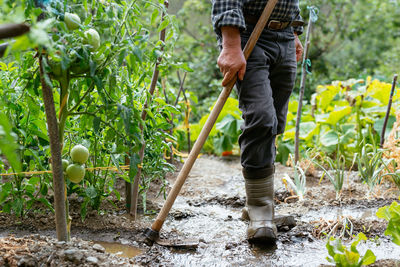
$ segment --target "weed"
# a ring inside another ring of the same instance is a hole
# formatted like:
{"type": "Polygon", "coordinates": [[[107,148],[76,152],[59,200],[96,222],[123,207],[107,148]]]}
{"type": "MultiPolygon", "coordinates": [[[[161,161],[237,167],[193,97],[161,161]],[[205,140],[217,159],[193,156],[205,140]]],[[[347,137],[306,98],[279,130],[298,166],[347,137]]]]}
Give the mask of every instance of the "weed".
{"type": "Polygon", "coordinates": [[[311,223],[314,223],[313,236],[317,238],[321,238],[324,235],[329,236],[327,237],[336,236],[339,238],[351,237],[353,232],[353,225],[352,218],[347,216],[343,216],[339,217],[335,220],[325,220],[321,218],[319,221],[315,221],[311,223]]]}

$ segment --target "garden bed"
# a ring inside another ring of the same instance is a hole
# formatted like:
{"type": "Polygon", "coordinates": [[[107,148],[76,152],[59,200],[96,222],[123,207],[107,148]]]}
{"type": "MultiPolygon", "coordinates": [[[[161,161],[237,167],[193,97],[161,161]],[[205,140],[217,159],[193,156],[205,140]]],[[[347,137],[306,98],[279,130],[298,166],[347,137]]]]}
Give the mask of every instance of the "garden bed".
{"type": "MultiPolygon", "coordinates": [[[[279,240],[274,248],[254,246],[246,242],[246,222],[241,220],[241,210],[245,203],[244,183],[241,174],[241,167],[238,158],[222,159],[203,155],[196,163],[162,230],[162,236],[167,237],[176,236],[197,238],[201,241],[197,250],[178,250],[155,245],[149,247],[143,243],[143,230],[151,225],[155,215],[140,215],[137,222],[132,222],[126,213],[122,203],[118,201],[117,208],[106,203],[102,206],[99,213],[90,210],[85,221],[80,220],[79,198],[71,197],[72,233],[72,242],[67,244],[57,242],[55,238],[54,215],[48,211],[31,211],[26,218],[17,221],[12,215],[0,214],[0,248],[3,255],[3,261],[14,267],[25,262],[26,266],[36,266],[43,263],[49,266],[75,266],[77,262],[82,265],[93,266],[122,266],[127,265],[174,266],[198,266],[202,265],[221,266],[235,265],[252,266],[319,266],[327,263],[326,234],[340,235],[346,245],[351,236],[362,232],[370,239],[358,246],[361,255],[369,248],[377,257],[376,266],[392,266],[400,261],[400,250],[384,233],[387,223],[375,215],[378,208],[390,204],[400,193],[396,190],[390,190],[390,183],[384,183],[377,188],[375,194],[368,198],[366,194],[368,187],[360,182],[354,172],[350,173],[351,181],[346,180],[340,201],[336,199],[333,187],[326,178],[320,183],[320,177],[307,176],[307,189],[304,201],[288,200],[289,194],[281,180],[285,173],[291,174],[293,168],[278,165],[275,178],[276,210],[277,214],[292,214],[296,218],[297,226],[289,231],[279,233],[279,240]],[[108,251],[103,251],[96,243],[105,247],[108,251]]],[[[159,210],[164,200],[154,192],[149,192],[147,209],[159,210]]],[[[169,180],[172,185],[177,173],[170,175],[169,180]]]]}

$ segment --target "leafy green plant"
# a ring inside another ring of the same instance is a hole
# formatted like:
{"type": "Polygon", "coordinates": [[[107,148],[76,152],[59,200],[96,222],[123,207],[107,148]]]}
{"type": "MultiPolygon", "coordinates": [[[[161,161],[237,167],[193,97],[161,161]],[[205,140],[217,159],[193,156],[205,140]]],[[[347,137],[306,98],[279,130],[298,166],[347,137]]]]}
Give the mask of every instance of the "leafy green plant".
{"type": "Polygon", "coordinates": [[[363,256],[359,254],[361,253],[357,249],[357,245],[362,241],[366,241],[367,239],[363,233],[359,233],[356,240],[353,241],[350,246],[350,249],[343,245],[341,239],[335,239],[334,237],[330,237],[326,245],[327,250],[329,255],[326,259],[331,263],[335,264],[336,266],[343,267],[358,267],[364,265],[369,265],[375,262],[376,258],[373,252],[369,248],[363,256]]]}
{"type": "MultiPolygon", "coordinates": [[[[15,61],[12,61],[7,64],[0,62],[0,92],[1,96],[0,115],[0,173],[17,173],[22,171],[39,170],[48,170],[48,164],[47,158],[48,138],[46,134],[46,125],[39,117],[43,118],[44,114],[37,102],[37,97],[35,96],[34,89],[28,90],[25,86],[25,81],[24,76],[20,77],[20,73],[21,69],[15,61]]],[[[47,197],[49,187],[51,187],[48,175],[38,176],[27,176],[23,174],[18,174],[11,176],[5,176],[0,178],[0,207],[3,212],[13,213],[18,217],[22,217],[29,212],[35,202],[40,202],[52,209],[51,205],[47,197]]],[[[26,64],[32,64],[33,60],[27,59],[26,64]]]]}
{"type": "Polygon", "coordinates": [[[385,235],[389,235],[392,236],[392,241],[396,244],[400,246],[400,204],[395,201],[389,206],[386,206],[379,208],[376,214],[378,218],[386,219],[384,220],[388,221],[388,224],[387,228],[385,231],[385,235]]]}
{"type": "Polygon", "coordinates": [[[236,144],[239,136],[241,132],[240,127],[243,121],[243,120],[237,118],[230,114],[228,114],[218,123],[216,125],[216,129],[220,131],[217,136],[214,140],[214,148],[217,154],[221,154],[225,151],[231,151],[236,144]]]}
{"type": "MultiPolygon", "coordinates": [[[[377,145],[376,140],[379,140],[379,135],[383,126],[383,117],[387,108],[385,98],[389,96],[391,84],[389,84],[369,77],[365,80],[350,79],[345,81],[335,81],[326,85],[319,85],[316,89],[316,93],[312,96],[310,104],[304,103],[302,122],[300,125],[300,150],[304,156],[306,151],[314,148],[335,160],[337,145],[340,145],[340,150],[346,161],[346,167],[350,167],[354,158],[354,153],[360,153],[363,141],[370,144],[377,145]]],[[[284,164],[286,163],[289,153],[293,153],[293,143],[295,132],[295,120],[298,103],[293,95],[288,107],[286,130],[284,134],[277,138],[277,160],[284,164]]],[[[394,119],[394,108],[389,118],[392,122],[394,119]]],[[[388,123],[386,132],[390,132],[392,124],[388,123]]]]}
{"type": "MultiPolygon", "coordinates": [[[[203,148],[206,152],[212,152],[221,153],[224,151],[232,150],[233,146],[236,145],[238,136],[239,136],[241,131],[240,126],[242,122],[241,117],[241,112],[238,107],[238,100],[230,97],[227,101],[222,110],[216,122],[211,131],[208,139],[205,144],[203,148]]],[[[208,113],[207,115],[203,116],[200,121],[196,124],[191,124],[191,140],[194,142],[198,137],[202,128],[204,125],[209,115],[208,113]]],[[[212,106],[208,109],[211,110],[212,106]]]]}
{"type": "Polygon", "coordinates": [[[25,179],[24,176],[16,175],[13,180],[0,184],[0,207],[2,207],[2,212],[11,213],[15,214],[17,218],[18,217],[24,217],[31,209],[33,205],[37,202],[41,202],[48,208],[54,212],[52,205],[46,197],[48,188],[44,186],[40,187],[41,183],[41,178],[36,176],[29,179],[25,179]]]}
{"type": "Polygon", "coordinates": [[[8,121],[8,117],[7,119],[6,115],[1,112],[0,113],[0,155],[4,155],[7,158],[9,163],[13,170],[17,171],[17,172],[21,170],[21,165],[20,160],[16,151],[18,147],[15,141],[16,141],[14,136],[12,134],[11,124],[8,121]]]}

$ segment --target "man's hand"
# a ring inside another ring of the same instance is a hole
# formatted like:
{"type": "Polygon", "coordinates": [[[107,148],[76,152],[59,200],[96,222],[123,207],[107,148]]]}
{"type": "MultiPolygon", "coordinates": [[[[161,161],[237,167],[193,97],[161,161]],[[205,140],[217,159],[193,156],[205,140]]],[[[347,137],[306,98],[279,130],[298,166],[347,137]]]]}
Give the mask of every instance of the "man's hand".
{"type": "Polygon", "coordinates": [[[299,62],[302,58],[303,51],[303,47],[301,41],[299,39],[297,34],[295,32],[294,36],[295,34],[295,40],[296,56],[296,61],[299,62]]]}
{"type": "Polygon", "coordinates": [[[223,48],[219,56],[217,63],[224,77],[222,82],[222,86],[228,85],[231,80],[237,75],[238,75],[239,80],[243,80],[246,68],[246,61],[244,57],[243,52],[241,48],[241,42],[239,29],[235,27],[226,26],[221,28],[223,42],[222,44],[223,48]]]}

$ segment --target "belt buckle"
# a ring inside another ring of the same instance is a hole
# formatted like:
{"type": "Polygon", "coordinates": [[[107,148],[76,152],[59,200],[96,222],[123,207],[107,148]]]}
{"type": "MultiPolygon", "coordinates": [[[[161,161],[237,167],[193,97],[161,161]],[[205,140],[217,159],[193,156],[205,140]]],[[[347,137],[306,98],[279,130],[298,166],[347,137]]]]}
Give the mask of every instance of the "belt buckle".
{"type": "Polygon", "coordinates": [[[276,20],[270,20],[267,27],[270,29],[275,30],[280,30],[285,28],[289,26],[290,22],[283,22],[276,20]]]}

